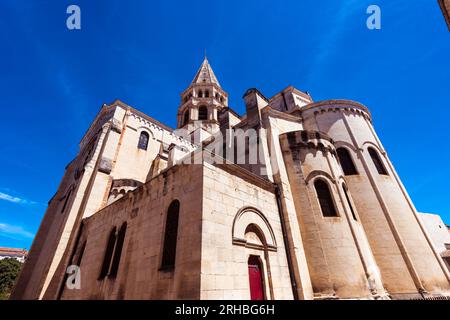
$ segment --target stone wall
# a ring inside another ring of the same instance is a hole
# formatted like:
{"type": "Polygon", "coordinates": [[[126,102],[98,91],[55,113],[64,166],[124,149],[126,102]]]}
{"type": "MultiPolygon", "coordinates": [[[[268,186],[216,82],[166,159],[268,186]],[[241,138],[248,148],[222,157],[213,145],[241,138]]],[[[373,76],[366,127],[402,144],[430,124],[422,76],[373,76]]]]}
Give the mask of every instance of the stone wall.
{"type": "Polygon", "coordinates": [[[174,143],[182,146],[188,150],[193,149],[193,145],[172,133],[171,129],[144,115],[121,102],[117,101],[109,105],[104,105],[81,141],[79,154],[68,166],[57,192],[50,202],[38,233],[35,238],[28,258],[12,295],[13,298],[39,299],[45,297],[51,299],[56,298],[58,287],[64,275],[64,270],[75,234],[78,229],[81,219],[92,215],[107,204],[113,179],[132,178],[142,183],[146,181],[153,161],[159,153],[161,145],[174,143]],[[141,131],[148,131],[150,138],[147,150],[138,149],[139,136],[141,131]]]}
{"type": "Polygon", "coordinates": [[[200,295],[200,273],[202,221],[201,197],[202,189],[202,167],[197,165],[182,165],[173,167],[99,212],[85,220],[82,239],[86,239],[86,246],[80,266],[81,274],[81,290],[64,290],[62,299],[198,299],[200,295]],[[171,202],[176,199],[180,202],[179,224],[175,266],[174,270],[160,270],[167,210],[171,202]],[[102,281],[98,279],[109,235],[115,225],[118,229],[126,220],[127,230],[118,272],[115,278],[105,277],[102,281]]]}
{"type": "Polygon", "coordinates": [[[201,284],[201,299],[250,299],[250,294],[248,268],[248,260],[250,255],[258,256],[263,263],[264,285],[266,299],[292,299],[292,291],[278,208],[272,184],[263,180],[235,165],[225,165],[220,168],[205,163],[204,170],[203,222],[201,284]],[[260,232],[255,239],[250,236],[252,232],[246,228],[250,225],[255,225],[260,232]]]}

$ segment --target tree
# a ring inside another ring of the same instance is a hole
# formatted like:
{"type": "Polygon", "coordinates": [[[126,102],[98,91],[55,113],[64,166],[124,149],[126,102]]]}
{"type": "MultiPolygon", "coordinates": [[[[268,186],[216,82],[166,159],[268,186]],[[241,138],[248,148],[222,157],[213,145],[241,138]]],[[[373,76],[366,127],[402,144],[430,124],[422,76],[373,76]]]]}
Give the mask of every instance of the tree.
{"type": "Polygon", "coordinates": [[[22,266],[22,263],[17,260],[13,258],[6,258],[1,260],[0,261],[0,299],[8,299],[15,282],[15,281],[18,276],[22,266]]]}

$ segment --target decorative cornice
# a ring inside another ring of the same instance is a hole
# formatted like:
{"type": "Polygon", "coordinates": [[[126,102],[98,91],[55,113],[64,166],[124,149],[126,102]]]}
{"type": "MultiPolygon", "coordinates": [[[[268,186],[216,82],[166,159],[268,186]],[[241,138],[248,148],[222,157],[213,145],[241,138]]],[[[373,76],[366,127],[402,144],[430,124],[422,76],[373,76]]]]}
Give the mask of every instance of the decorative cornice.
{"type": "Polygon", "coordinates": [[[197,83],[199,84],[194,83],[196,84],[190,84],[185,90],[180,93],[180,96],[183,97],[186,93],[194,88],[199,88],[210,87],[212,86],[218,91],[225,97],[228,98],[228,94],[219,86],[213,83],[197,83]]]}
{"type": "Polygon", "coordinates": [[[292,150],[307,149],[319,150],[323,152],[329,152],[332,154],[336,155],[336,149],[334,145],[334,142],[329,136],[322,132],[317,131],[313,131],[297,130],[299,131],[288,132],[280,135],[280,141],[285,140],[288,148],[292,150]]]}
{"type": "Polygon", "coordinates": [[[174,129],[149,116],[142,112],[134,108],[119,100],[115,100],[111,105],[118,105],[125,109],[128,113],[134,114],[161,128],[162,128],[167,131],[173,131],[174,129]]]}
{"type": "Polygon", "coordinates": [[[370,112],[367,107],[360,103],[350,100],[338,99],[336,100],[329,100],[321,101],[309,104],[300,108],[295,108],[291,113],[299,110],[302,112],[313,109],[319,109],[315,111],[318,113],[333,111],[347,111],[356,113],[361,115],[365,117],[370,121],[372,121],[372,117],[370,112]]]}
{"type": "MultiPolygon", "coordinates": [[[[212,165],[217,167],[227,172],[235,175],[261,188],[267,191],[274,193],[275,191],[275,187],[272,182],[261,177],[247,170],[240,166],[225,160],[223,164],[213,163],[212,165]]],[[[207,155],[208,157],[207,153],[203,153],[207,155]]]]}
{"type": "Polygon", "coordinates": [[[101,125],[101,126],[105,125],[103,124],[113,117],[115,109],[114,106],[109,106],[105,104],[104,104],[97,115],[94,120],[86,131],[81,140],[79,144],[80,148],[82,148],[86,142],[87,141],[89,141],[94,132],[97,132],[97,130],[93,130],[96,128],[101,125]]]}
{"type": "Polygon", "coordinates": [[[114,179],[112,182],[111,188],[127,186],[132,187],[138,187],[142,185],[143,185],[143,183],[139,181],[132,179],[114,179]]]}
{"type": "Polygon", "coordinates": [[[148,126],[152,129],[160,131],[164,131],[174,139],[177,141],[194,149],[198,146],[192,143],[180,136],[176,134],[176,130],[170,129],[169,127],[170,131],[164,126],[165,127],[160,126],[160,123],[155,120],[157,122],[155,123],[148,119],[151,117],[143,117],[141,112],[134,112],[138,110],[132,109],[127,111],[127,115],[133,117],[141,122],[142,122],[148,126]]]}

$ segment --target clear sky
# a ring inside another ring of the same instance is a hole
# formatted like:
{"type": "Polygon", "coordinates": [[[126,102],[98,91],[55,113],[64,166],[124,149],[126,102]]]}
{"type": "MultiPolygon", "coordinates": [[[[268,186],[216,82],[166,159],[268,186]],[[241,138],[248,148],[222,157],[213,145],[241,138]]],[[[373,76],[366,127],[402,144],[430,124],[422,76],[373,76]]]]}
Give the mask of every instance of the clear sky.
{"type": "Polygon", "coordinates": [[[0,246],[29,248],[45,211],[47,202],[56,191],[67,164],[76,156],[80,139],[103,104],[119,99],[170,126],[175,127],[179,95],[189,84],[202,61],[204,49],[223,88],[229,93],[230,106],[243,115],[245,107],[241,97],[247,88],[256,87],[269,97],[290,85],[309,92],[316,101],[334,98],[352,99],[367,105],[372,113],[376,130],[418,210],[440,214],[446,223],[450,224],[450,155],[448,114],[450,105],[450,36],[436,0],[393,1],[373,0],[212,1],[158,1],[136,0],[131,1],[53,0],[0,0],[0,87],[2,116],[0,154],[0,246]],[[81,7],[81,30],[70,31],[66,27],[66,9],[72,3],[81,7]],[[381,30],[369,30],[366,26],[366,9],[371,3],[381,7],[381,30]]]}

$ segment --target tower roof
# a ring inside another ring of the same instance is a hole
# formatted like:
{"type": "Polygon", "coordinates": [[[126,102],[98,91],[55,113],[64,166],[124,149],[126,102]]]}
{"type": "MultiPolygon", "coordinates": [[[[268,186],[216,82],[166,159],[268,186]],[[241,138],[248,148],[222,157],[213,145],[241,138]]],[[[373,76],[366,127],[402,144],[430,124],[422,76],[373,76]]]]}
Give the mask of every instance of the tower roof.
{"type": "Polygon", "coordinates": [[[217,79],[206,57],[206,55],[204,59],[204,60],[196,74],[191,84],[215,84],[219,86],[220,88],[220,84],[217,79]]]}

